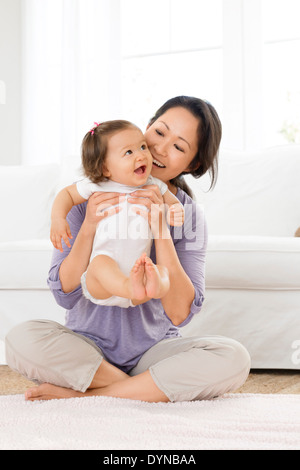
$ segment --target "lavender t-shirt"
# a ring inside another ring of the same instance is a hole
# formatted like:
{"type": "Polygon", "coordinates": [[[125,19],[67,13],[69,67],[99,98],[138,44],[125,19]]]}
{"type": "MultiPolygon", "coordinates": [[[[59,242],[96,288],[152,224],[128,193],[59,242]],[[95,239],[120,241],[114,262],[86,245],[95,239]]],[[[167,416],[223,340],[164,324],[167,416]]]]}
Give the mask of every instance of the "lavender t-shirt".
{"type": "MultiPolygon", "coordinates": [[[[182,266],[194,285],[195,295],[188,317],[179,327],[175,326],[164,311],[161,301],[157,299],[153,299],[141,305],[127,308],[100,306],[92,303],[83,296],[81,286],[69,293],[63,292],[59,276],[59,269],[63,260],[68,254],[70,250],[65,244],[63,254],[58,249],[54,251],[48,279],[48,284],[58,304],[67,310],[66,315],[66,327],[92,340],[101,350],[104,356],[109,362],[118,367],[126,373],[132,369],[147,350],[163,339],[180,336],[180,328],[190,322],[193,316],[200,311],[204,299],[205,277],[205,258],[207,242],[207,230],[203,210],[182,190],[178,189],[176,196],[184,206],[185,212],[185,221],[183,227],[169,227],[177,254],[182,266]]],[[[85,217],[87,201],[72,208],[68,215],[68,220],[73,238],[69,241],[73,244],[85,217]]],[[[153,242],[150,258],[156,263],[155,246],[153,242]]]]}

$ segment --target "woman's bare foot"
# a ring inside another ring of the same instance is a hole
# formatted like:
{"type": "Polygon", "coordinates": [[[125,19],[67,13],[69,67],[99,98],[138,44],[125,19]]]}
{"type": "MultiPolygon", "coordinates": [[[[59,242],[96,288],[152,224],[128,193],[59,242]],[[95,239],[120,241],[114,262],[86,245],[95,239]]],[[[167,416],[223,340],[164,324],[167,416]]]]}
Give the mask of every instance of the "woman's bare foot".
{"type": "Polygon", "coordinates": [[[104,396],[122,398],[152,402],[165,402],[169,401],[168,397],[160,390],[154,382],[149,371],[148,370],[136,376],[115,382],[103,387],[93,389],[89,389],[85,392],[79,392],[74,390],[53,385],[48,383],[44,383],[39,386],[28,389],[25,393],[25,399],[28,401],[34,401],[60,399],[65,399],[77,397],[104,396]]]}
{"type": "Polygon", "coordinates": [[[167,269],[160,267],[160,269],[155,265],[149,257],[145,257],[145,272],[146,280],[145,285],[146,293],[149,298],[160,298],[164,296],[169,288],[169,278],[167,269]]]}
{"type": "Polygon", "coordinates": [[[61,387],[46,383],[45,383],[35,387],[26,390],[25,395],[25,399],[28,401],[49,400],[56,399],[69,398],[78,397],[82,396],[82,393],[71,389],[61,387]]]}
{"type": "Polygon", "coordinates": [[[145,272],[145,263],[146,253],[143,253],[137,260],[131,271],[129,278],[129,282],[130,298],[133,299],[141,300],[145,298],[146,294],[144,282],[145,272]]]}

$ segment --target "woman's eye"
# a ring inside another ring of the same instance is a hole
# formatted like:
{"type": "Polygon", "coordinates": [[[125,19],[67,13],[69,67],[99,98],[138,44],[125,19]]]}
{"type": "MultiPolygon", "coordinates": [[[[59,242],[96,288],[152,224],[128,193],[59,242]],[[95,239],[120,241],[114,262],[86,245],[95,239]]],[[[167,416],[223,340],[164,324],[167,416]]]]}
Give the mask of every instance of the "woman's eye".
{"type": "Polygon", "coordinates": [[[127,150],[125,154],[126,155],[131,155],[132,153],[132,151],[131,150],[127,150]]]}
{"type": "Polygon", "coordinates": [[[184,150],[176,144],[175,143],[175,148],[181,152],[184,152],[184,150]]]}
{"type": "Polygon", "coordinates": [[[160,130],[156,129],[156,133],[160,136],[163,136],[163,134],[160,130]]]}

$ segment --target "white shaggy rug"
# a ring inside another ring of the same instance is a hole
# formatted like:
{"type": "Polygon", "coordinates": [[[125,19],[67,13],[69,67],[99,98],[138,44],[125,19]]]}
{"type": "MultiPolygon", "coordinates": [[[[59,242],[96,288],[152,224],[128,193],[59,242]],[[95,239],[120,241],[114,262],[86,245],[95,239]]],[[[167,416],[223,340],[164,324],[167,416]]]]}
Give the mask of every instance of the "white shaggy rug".
{"type": "Polygon", "coordinates": [[[172,450],[287,449],[300,449],[300,395],[228,394],[217,399],[194,402],[148,404],[144,402],[105,397],[93,397],[34,402],[25,402],[23,395],[0,396],[0,450],[31,450],[90,450],[172,450]]]}

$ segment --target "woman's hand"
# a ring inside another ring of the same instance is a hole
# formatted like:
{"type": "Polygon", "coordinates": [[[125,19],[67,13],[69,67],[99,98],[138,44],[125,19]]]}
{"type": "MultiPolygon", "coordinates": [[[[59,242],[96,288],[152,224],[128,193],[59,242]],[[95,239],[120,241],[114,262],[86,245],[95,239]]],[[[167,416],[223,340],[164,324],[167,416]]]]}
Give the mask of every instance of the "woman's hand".
{"type": "Polygon", "coordinates": [[[184,209],[182,205],[178,202],[179,203],[172,204],[169,208],[167,216],[167,220],[170,226],[178,226],[176,227],[182,226],[184,222],[184,209]]]}
{"type": "Polygon", "coordinates": [[[112,192],[95,192],[89,198],[86,210],[86,214],[85,219],[83,223],[90,231],[95,231],[97,226],[100,221],[107,217],[118,213],[122,208],[118,204],[125,200],[125,195],[120,193],[112,192]]]}
{"type": "Polygon", "coordinates": [[[134,191],[128,199],[129,203],[141,205],[145,206],[145,210],[135,207],[133,209],[136,213],[142,216],[147,220],[155,238],[169,238],[170,236],[166,220],[166,206],[160,191],[157,185],[147,185],[141,190],[134,191]]]}

